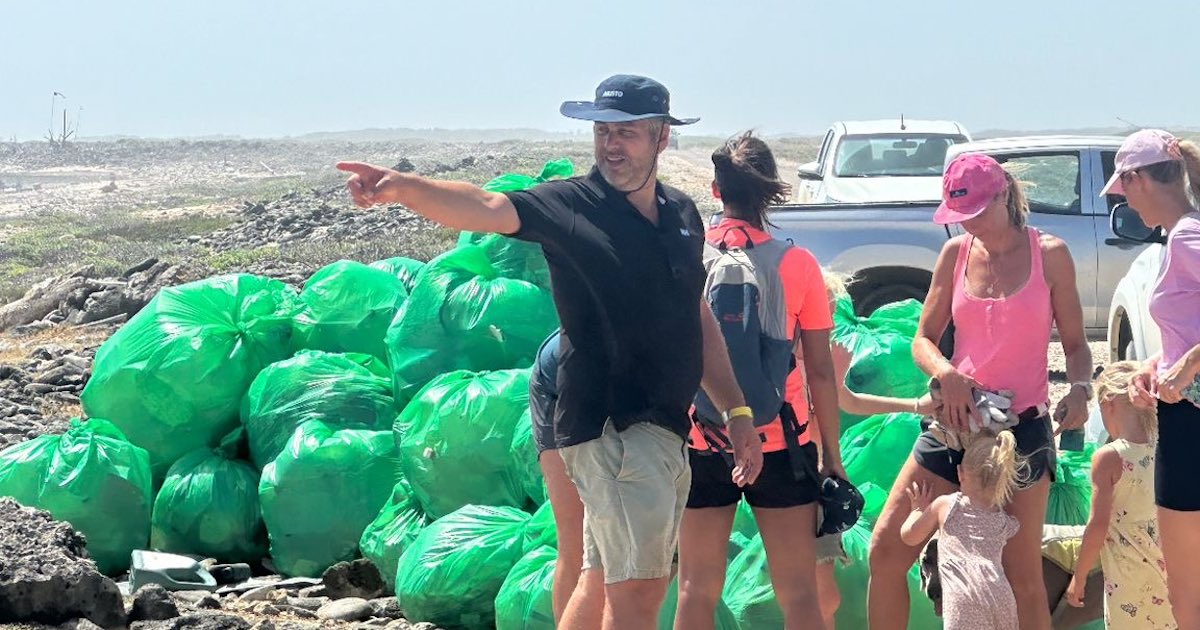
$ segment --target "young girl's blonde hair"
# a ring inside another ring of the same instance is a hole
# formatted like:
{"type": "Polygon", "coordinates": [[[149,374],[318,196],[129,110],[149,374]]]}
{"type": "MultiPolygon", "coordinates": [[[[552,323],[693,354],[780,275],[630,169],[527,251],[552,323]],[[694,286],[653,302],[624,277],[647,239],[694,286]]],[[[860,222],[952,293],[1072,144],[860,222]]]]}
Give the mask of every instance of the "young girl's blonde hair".
{"type": "Polygon", "coordinates": [[[826,267],[822,267],[821,269],[825,287],[829,296],[833,299],[839,299],[848,294],[847,285],[849,281],[849,276],[826,267]]]}
{"type": "Polygon", "coordinates": [[[1025,460],[1017,455],[1015,438],[1010,430],[996,433],[985,430],[971,435],[966,446],[962,462],[963,469],[976,478],[983,493],[992,507],[1004,507],[1010,500],[1018,485],[1025,460]]]}
{"type": "MultiPolygon", "coordinates": [[[[1134,361],[1120,361],[1107,366],[1097,378],[1094,384],[1097,402],[1105,402],[1119,398],[1128,401],[1130,391],[1133,387],[1133,380],[1141,368],[1141,363],[1134,361]]],[[[1135,414],[1140,426],[1152,440],[1157,437],[1157,413],[1155,407],[1143,408],[1129,404],[1128,408],[1135,414]]]]}

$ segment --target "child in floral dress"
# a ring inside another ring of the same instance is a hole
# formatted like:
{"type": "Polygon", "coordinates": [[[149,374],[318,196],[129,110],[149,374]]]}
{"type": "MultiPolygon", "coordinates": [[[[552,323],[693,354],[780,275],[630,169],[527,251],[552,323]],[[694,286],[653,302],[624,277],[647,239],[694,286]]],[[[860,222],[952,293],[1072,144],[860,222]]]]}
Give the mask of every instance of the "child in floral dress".
{"type": "Polygon", "coordinates": [[[1132,405],[1128,394],[1133,378],[1141,366],[1135,362],[1125,361],[1112,364],[1097,378],[1096,391],[1104,424],[1112,440],[1095,452],[1092,462],[1093,490],[1091,512],[1083,538],[1075,573],[1067,592],[1068,604],[1082,606],[1088,574],[1099,558],[1104,572],[1106,627],[1111,630],[1136,630],[1172,629],[1177,627],[1168,598],[1164,559],[1159,542],[1154,491],[1156,412],[1154,408],[1143,409],[1132,405]]]}

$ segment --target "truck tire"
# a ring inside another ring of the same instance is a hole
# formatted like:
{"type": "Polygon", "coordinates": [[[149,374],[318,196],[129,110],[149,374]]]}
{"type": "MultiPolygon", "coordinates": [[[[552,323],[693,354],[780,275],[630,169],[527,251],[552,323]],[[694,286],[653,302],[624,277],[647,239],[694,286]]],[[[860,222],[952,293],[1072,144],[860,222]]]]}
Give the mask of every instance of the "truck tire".
{"type": "MultiPolygon", "coordinates": [[[[908,284],[892,284],[874,288],[865,293],[862,298],[855,303],[856,313],[861,317],[866,317],[884,305],[909,299],[914,299],[922,303],[928,292],[928,287],[919,287],[908,284]]],[[[954,348],[954,324],[951,320],[938,345],[943,355],[948,358],[953,356],[954,348]]]]}
{"type": "Polygon", "coordinates": [[[1127,316],[1123,312],[1119,320],[1117,344],[1114,350],[1116,354],[1115,361],[1138,360],[1135,343],[1134,345],[1132,330],[1127,316]]]}
{"type": "Polygon", "coordinates": [[[906,284],[893,284],[874,288],[870,290],[859,300],[855,304],[855,310],[860,317],[866,317],[884,305],[909,299],[915,299],[919,301],[923,301],[928,291],[928,287],[918,287],[906,284]]]}

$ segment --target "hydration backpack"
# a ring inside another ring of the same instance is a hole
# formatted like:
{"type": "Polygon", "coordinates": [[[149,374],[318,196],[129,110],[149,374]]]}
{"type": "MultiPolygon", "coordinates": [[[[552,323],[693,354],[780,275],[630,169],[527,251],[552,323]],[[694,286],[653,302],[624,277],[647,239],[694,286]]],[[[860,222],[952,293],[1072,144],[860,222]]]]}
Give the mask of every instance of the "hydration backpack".
{"type": "MultiPolygon", "coordinates": [[[[746,245],[741,247],[729,246],[722,240],[717,246],[705,242],[704,262],[707,273],[704,295],[714,314],[724,337],[735,376],[749,406],[753,412],[755,426],[760,427],[770,423],[779,415],[785,399],[787,377],[794,364],[784,289],[779,271],[780,263],[792,245],[785,241],[773,239],[754,245],[745,229],[733,227],[746,233],[746,245]]],[[[721,412],[701,390],[695,400],[696,419],[704,425],[717,428],[724,427],[721,412]]]]}

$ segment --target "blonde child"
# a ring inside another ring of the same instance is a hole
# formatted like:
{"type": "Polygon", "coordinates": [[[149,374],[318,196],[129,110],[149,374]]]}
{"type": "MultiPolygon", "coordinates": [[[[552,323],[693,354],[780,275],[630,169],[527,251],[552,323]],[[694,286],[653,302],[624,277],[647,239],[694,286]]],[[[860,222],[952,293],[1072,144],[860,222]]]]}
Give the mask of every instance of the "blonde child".
{"type": "Polygon", "coordinates": [[[942,604],[944,627],[948,630],[1018,630],[1016,601],[1002,564],[1002,551],[1007,541],[1019,531],[1019,521],[1004,511],[1017,486],[1020,466],[1017,456],[1015,439],[1011,432],[980,431],[969,437],[958,472],[961,491],[935,498],[927,486],[916,484],[906,490],[912,510],[901,529],[900,538],[910,546],[922,546],[935,531],[939,529],[938,564],[943,596],[942,604]]]}
{"type": "Polygon", "coordinates": [[[1132,405],[1129,395],[1133,380],[1141,367],[1137,362],[1123,361],[1110,365],[1097,379],[1095,388],[1105,428],[1111,437],[1110,443],[1098,449],[1092,459],[1092,500],[1090,517],[1083,537],[1075,574],[1068,588],[1067,602],[1082,607],[1088,574],[1099,558],[1104,570],[1106,627],[1111,630],[1172,628],[1176,626],[1168,596],[1164,557],[1160,547],[1154,493],[1155,446],[1157,417],[1155,407],[1142,408],[1132,405]]]}

